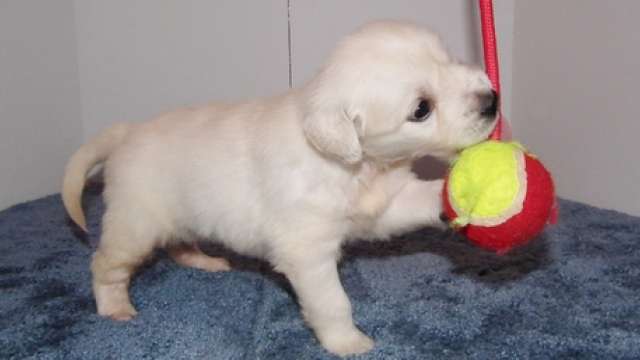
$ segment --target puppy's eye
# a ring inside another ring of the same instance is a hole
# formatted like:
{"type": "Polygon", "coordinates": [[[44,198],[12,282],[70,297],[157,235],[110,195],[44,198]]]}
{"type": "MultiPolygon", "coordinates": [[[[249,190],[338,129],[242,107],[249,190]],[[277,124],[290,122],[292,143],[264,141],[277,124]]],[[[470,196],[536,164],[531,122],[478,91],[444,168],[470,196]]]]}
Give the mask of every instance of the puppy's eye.
{"type": "Polygon", "coordinates": [[[432,111],[432,107],[430,102],[426,99],[422,99],[419,104],[412,117],[409,118],[409,121],[416,122],[422,122],[428,119],[432,111]]]}

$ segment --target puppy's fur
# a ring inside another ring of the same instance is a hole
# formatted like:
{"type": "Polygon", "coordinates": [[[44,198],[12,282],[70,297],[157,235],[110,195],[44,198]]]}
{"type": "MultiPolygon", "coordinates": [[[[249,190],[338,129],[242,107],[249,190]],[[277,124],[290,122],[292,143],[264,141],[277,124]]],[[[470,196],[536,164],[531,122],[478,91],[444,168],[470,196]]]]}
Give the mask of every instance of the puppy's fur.
{"type": "Polygon", "coordinates": [[[411,161],[425,155],[448,159],[460,149],[486,138],[495,124],[495,112],[488,114],[482,98],[491,93],[490,84],[483,72],[453,62],[435,35],[413,25],[395,22],[375,22],[362,27],[341,42],[318,74],[304,87],[281,96],[233,105],[214,104],[172,112],[142,124],[116,124],[80,148],[70,159],[64,179],[63,200],[74,222],[86,229],[80,198],[87,173],[97,164],[104,162],[106,210],[101,241],[92,263],[93,287],[99,314],[124,321],[137,314],[128,297],[128,285],[134,269],[157,247],[166,247],[178,262],[211,271],[229,269],[225,259],[211,258],[184,243],[196,238],[208,238],[244,255],[263,257],[287,277],[298,295],[304,317],[326,350],[341,355],[365,352],[373,347],[373,341],[357,329],[352,320],[351,305],[340,283],[336,265],[343,242],[353,238],[382,239],[423,226],[439,225],[441,181],[420,181],[410,172],[411,161]],[[428,105],[428,114],[419,120],[415,115],[421,101],[428,105]]]}

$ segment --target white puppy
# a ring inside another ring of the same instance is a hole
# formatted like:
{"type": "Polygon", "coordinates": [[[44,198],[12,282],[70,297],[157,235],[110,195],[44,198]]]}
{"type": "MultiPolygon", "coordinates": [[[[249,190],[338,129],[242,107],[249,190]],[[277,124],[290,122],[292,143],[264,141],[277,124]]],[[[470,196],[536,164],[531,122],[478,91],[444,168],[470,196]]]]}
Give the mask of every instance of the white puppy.
{"type": "Polygon", "coordinates": [[[420,181],[410,171],[411,162],[425,154],[447,159],[460,149],[485,139],[495,124],[497,100],[484,73],[452,61],[435,35],[416,26],[395,22],[378,22],[366,25],[343,40],[320,71],[306,86],[278,97],[231,105],[215,104],[168,113],[142,124],[117,124],[81,147],[70,159],[64,179],[63,200],[70,215],[77,224],[86,229],[80,198],[87,173],[97,164],[104,162],[106,212],[100,244],[92,262],[93,288],[99,314],[123,321],[137,314],[128,297],[128,286],[134,269],[157,247],[165,247],[178,262],[210,271],[229,270],[226,259],[209,257],[190,244],[196,237],[214,240],[241,254],[263,257],[287,277],[297,293],[304,317],[326,350],[339,355],[367,352],[374,343],[353,324],[351,305],[340,283],[337,267],[342,244],[350,238],[384,238],[420,227],[439,224],[442,181],[420,181]]]}

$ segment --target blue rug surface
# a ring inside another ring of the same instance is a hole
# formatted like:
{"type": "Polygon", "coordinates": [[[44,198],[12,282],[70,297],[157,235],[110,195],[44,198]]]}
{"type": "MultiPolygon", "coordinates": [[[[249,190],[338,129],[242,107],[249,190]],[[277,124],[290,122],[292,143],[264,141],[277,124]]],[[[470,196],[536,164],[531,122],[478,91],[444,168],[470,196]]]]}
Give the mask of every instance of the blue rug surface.
{"type": "MultiPolygon", "coordinates": [[[[501,257],[480,250],[459,237],[428,230],[415,232],[386,243],[360,243],[347,247],[341,269],[342,280],[354,306],[354,316],[358,326],[377,341],[374,350],[358,359],[640,359],[640,218],[560,200],[561,221],[528,246],[501,257]]],[[[90,235],[82,237],[70,225],[58,195],[14,206],[0,213],[0,359],[328,359],[335,358],[324,351],[302,321],[289,285],[264,262],[228,254],[235,270],[225,273],[208,273],[181,267],[159,252],[155,260],[140,270],[131,287],[132,299],[140,314],[128,323],[117,323],[97,316],[91,293],[89,265],[91,253],[97,242],[103,207],[98,189],[85,193],[85,205],[90,223],[90,235]]],[[[225,251],[210,247],[209,252],[225,251]]]]}

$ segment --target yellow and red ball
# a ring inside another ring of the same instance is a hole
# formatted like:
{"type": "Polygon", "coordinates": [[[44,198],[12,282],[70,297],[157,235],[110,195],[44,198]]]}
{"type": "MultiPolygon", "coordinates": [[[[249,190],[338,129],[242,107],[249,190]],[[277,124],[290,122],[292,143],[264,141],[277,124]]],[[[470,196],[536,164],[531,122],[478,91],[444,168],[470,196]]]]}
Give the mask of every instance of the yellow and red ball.
{"type": "Polygon", "coordinates": [[[446,179],[443,191],[444,210],[451,224],[475,244],[502,254],[517,246],[524,244],[539,234],[548,222],[553,222],[556,215],[554,185],[550,174],[538,159],[530,154],[519,144],[495,141],[486,141],[464,150],[452,166],[446,179]]]}

